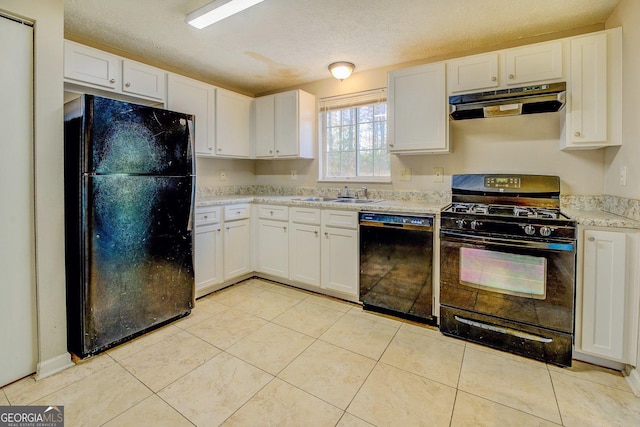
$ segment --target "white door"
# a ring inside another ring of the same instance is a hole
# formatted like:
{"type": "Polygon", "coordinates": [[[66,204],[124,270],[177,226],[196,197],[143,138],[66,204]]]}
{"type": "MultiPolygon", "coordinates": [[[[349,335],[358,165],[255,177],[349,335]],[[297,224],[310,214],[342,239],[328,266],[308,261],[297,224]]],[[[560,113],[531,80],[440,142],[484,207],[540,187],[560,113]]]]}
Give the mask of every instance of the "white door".
{"type": "Polygon", "coordinates": [[[359,271],[358,234],[357,230],[352,230],[329,227],[322,227],[322,231],[323,235],[321,247],[322,264],[321,277],[322,288],[330,289],[358,297],[358,275],[359,271]]]}
{"type": "Polygon", "coordinates": [[[289,243],[288,222],[281,221],[259,220],[258,225],[258,243],[259,247],[258,254],[258,268],[261,272],[285,278],[289,277],[289,243]]]}
{"type": "Polygon", "coordinates": [[[0,386],[35,372],[37,359],[36,298],[35,278],[33,160],[33,62],[33,27],[0,16],[0,40],[10,40],[12,43],[0,43],[0,94],[0,129],[3,129],[2,152],[0,159],[0,199],[2,203],[0,214],[0,268],[2,275],[0,293],[0,386]]]}

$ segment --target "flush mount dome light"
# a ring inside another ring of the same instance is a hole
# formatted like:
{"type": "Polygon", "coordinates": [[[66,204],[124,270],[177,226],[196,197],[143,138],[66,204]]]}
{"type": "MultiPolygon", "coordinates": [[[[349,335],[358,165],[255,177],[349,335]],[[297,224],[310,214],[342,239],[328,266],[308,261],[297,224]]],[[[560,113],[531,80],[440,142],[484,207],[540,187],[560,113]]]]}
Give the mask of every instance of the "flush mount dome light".
{"type": "Polygon", "coordinates": [[[186,15],[185,21],[189,24],[199,29],[201,29],[216,22],[220,21],[228,17],[264,1],[265,0],[215,0],[186,15]]]}
{"type": "Polygon", "coordinates": [[[341,61],[343,62],[336,62],[329,65],[328,68],[331,73],[336,79],[343,80],[349,77],[355,68],[355,64],[348,62],[341,61]]]}

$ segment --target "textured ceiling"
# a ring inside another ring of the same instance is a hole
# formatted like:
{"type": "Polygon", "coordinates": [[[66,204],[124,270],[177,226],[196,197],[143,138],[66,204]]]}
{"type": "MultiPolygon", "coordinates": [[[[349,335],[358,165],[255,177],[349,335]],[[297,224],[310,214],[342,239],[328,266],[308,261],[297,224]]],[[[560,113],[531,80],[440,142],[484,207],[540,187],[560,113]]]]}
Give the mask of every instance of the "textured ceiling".
{"type": "Polygon", "coordinates": [[[268,0],[227,19],[199,31],[184,22],[185,15],[203,5],[208,0],[65,0],[65,32],[67,37],[88,40],[170,68],[185,70],[188,74],[251,94],[255,94],[286,88],[329,77],[327,66],[332,62],[346,60],[356,63],[356,72],[470,50],[515,40],[603,23],[620,0],[268,0]]]}

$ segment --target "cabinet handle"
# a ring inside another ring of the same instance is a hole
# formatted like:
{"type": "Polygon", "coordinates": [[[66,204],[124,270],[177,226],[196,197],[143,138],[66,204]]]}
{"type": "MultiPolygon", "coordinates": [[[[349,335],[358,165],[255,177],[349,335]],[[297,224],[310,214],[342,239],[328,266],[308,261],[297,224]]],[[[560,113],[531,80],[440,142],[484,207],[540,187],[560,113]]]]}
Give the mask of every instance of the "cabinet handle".
{"type": "Polygon", "coordinates": [[[578,137],[581,136],[581,132],[577,131],[574,133],[574,136],[578,137]]]}
{"type": "Polygon", "coordinates": [[[592,242],[595,241],[595,238],[593,237],[590,237],[589,236],[588,241],[592,242]]]}
{"type": "Polygon", "coordinates": [[[211,151],[214,149],[211,147],[209,147],[208,150],[211,151]]]}
{"type": "Polygon", "coordinates": [[[218,148],[218,151],[222,151],[222,149],[220,148],[218,148]]]}
{"type": "Polygon", "coordinates": [[[273,152],[273,150],[269,150],[269,154],[272,154],[273,152]]]}
{"type": "Polygon", "coordinates": [[[208,216],[206,215],[205,214],[204,219],[208,219],[208,216]]]}
{"type": "Polygon", "coordinates": [[[276,150],[276,153],[279,153],[279,150],[276,150]]]}
{"type": "Polygon", "coordinates": [[[112,78],[112,79],[109,80],[109,83],[113,84],[117,81],[116,80],[112,78]]]}
{"type": "Polygon", "coordinates": [[[390,146],[388,147],[392,147],[395,145],[392,143],[387,144],[390,146]]]}
{"type": "Polygon", "coordinates": [[[509,79],[513,79],[512,80],[516,77],[512,74],[510,74],[509,77],[509,79]]]}
{"type": "Polygon", "coordinates": [[[328,238],[328,232],[323,233],[326,235],[324,236],[328,238]]]}
{"type": "Polygon", "coordinates": [[[127,82],[126,84],[125,82],[125,87],[129,88],[131,85],[131,83],[127,82]]]}
{"type": "Polygon", "coordinates": [[[317,232],[319,231],[314,231],[316,237],[317,237],[319,233],[317,232]]]}
{"type": "Polygon", "coordinates": [[[492,76],[491,79],[491,81],[495,82],[496,80],[497,82],[497,77],[496,76],[492,76]]]}
{"type": "Polygon", "coordinates": [[[273,211],[270,211],[270,215],[273,216],[273,211]]]}
{"type": "Polygon", "coordinates": [[[287,227],[285,226],[284,225],[283,229],[286,233],[287,230],[287,227]]]}

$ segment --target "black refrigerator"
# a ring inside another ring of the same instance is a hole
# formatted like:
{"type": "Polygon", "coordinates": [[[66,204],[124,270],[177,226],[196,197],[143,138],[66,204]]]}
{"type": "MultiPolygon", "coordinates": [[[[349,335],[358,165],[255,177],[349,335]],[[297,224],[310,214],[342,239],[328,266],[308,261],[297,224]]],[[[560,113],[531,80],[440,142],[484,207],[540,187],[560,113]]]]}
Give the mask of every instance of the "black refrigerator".
{"type": "Polygon", "coordinates": [[[190,313],[194,303],[194,278],[192,252],[192,231],[195,179],[193,148],[193,119],[191,115],[89,95],[84,95],[65,104],[65,225],[68,350],[81,358],[98,353],[190,313]]]}

